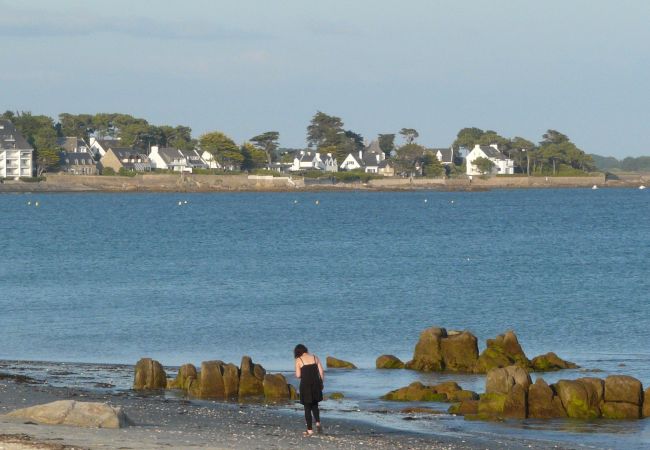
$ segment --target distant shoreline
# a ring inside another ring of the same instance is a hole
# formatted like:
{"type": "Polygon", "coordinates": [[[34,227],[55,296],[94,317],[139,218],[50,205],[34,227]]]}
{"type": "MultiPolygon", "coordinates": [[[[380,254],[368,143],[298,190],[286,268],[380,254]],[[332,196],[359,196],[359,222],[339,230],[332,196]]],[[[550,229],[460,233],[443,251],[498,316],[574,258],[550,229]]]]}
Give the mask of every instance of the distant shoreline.
{"type": "Polygon", "coordinates": [[[614,187],[635,188],[650,183],[650,176],[645,175],[621,180],[607,180],[604,174],[594,176],[576,177],[494,177],[483,179],[479,177],[447,179],[441,178],[391,178],[371,180],[366,183],[322,183],[299,177],[261,177],[242,175],[208,175],[140,174],[133,177],[111,176],[93,176],[55,174],[47,176],[45,181],[33,182],[6,180],[0,186],[0,193],[23,193],[32,192],[47,193],[148,192],[282,192],[408,191],[433,190],[449,192],[468,191],[485,191],[495,189],[584,188],[610,188],[614,187]]]}

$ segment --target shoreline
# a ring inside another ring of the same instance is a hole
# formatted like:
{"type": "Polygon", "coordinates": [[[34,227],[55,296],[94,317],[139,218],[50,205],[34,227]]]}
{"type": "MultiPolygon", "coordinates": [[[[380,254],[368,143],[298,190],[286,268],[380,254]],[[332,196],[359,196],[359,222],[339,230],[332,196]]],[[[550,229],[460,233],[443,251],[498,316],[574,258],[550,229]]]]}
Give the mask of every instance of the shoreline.
{"type": "Polygon", "coordinates": [[[482,192],[492,190],[537,189],[561,189],[592,188],[596,186],[602,188],[637,188],[650,182],[650,177],[645,175],[623,180],[606,180],[605,175],[578,177],[493,177],[485,179],[478,177],[472,180],[461,178],[454,179],[398,178],[377,179],[364,183],[313,183],[309,179],[286,177],[264,177],[241,175],[195,175],[141,174],[132,177],[53,174],[47,176],[45,181],[34,182],[7,180],[0,185],[0,193],[110,193],[127,192],[184,193],[269,192],[403,192],[427,190],[445,192],[482,192]]]}
{"type": "MultiPolygon", "coordinates": [[[[373,424],[369,421],[352,418],[328,417],[328,408],[323,408],[324,434],[309,438],[303,437],[304,420],[299,406],[205,401],[166,396],[160,393],[140,393],[133,391],[118,393],[99,393],[77,388],[52,387],[45,384],[24,384],[5,380],[0,382],[0,448],[5,442],[21,438],[15,448],[49,448],[54,449],[75,448],[92,449],[97,448],[180,449],[193,447],[206,448],[361,448],[498,449],[549,448],[568,448],[553,442],[503,437],[464,436],[460,437],[426,434],[393,429],[373,424]],[[1,416],[11,410],[64,399],[105,402],[121,407],[133,422],[130,427],[119,429],[94,429],[52,425],[40,425],[1,416]]],[[[415,417],[409,420],[427,420],[415,417]]]]}

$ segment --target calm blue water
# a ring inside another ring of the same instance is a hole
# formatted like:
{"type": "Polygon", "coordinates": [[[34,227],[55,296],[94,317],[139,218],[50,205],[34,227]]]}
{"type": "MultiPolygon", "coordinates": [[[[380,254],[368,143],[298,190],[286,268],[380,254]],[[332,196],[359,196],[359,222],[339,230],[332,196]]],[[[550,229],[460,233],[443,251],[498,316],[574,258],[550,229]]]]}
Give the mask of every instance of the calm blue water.
{"type": "MultiPolygon", "coordinates": [[[[0,327],[2,334],[0,359],[132,364],[144,354],[171,366],[216,358],[237,363],[244,353],[271,370],[286,371],[292,368],[292,347],[301,341],[320,356],[335,355],[370,370],[376,357],[387,352],[408,360],[421,330],[433,325],[472,330],[481,341],[513,328],[529,357],[551,350],[586,367],[635,376],[650,384],[650,285],[648,255],[650,244],[650,194],[644,190],[533,190],[468,193],[417,192],[399,193],[77,194],[1,194],[0,327]]],[[[330,386],[342,390],[363,410],[364,398],[376,397],[415,379],[434,380],[442,377],[402,371],[392,374],[363,370],[330,376],[330,386]]],[[[649,426],[636,424],[630,442],[650,445],[649,426]]],[[[462,384],[482,390],[482,377],[460,377],[462,384]]],[[[560,376],[583,376],[578,371],[560,376]]]]}

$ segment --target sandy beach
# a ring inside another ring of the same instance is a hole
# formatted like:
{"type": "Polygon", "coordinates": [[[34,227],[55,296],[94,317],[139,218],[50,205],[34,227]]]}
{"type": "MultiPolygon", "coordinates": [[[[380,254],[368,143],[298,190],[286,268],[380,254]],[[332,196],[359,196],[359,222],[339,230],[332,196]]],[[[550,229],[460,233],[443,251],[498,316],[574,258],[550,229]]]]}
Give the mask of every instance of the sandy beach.
{"type": "MultiPolygon", "coordinates": [[[[166,397],[161,394],[144,395],[133,392],[110,394],[100,394],[78,389],[56,388],[45,385],[26,384],[4,379],[0,383],[0,414],[5,414],[15,409],[65,399],[81,401],[99,401],[122,407],[134,424],[124,429],[91,429],[62,426],[39,425],[29,421],[9,419],[0,415],[0,449],[176,449],[199,448],[219,449],[252,448],[376,448],[479,449],[561,448],[554,443],[518,440],[488,440],[477,437],[450,437],[406,433],[376,426],[370,423],[352,420],[331,419],[327,418],[327,410],[323,411],[324,433],[307,439],[301,435],[304,427],[300,405],[241,404],[200,401],[166,397]]],[[[413,414],[410,420],[427,420],[413,414]]]]}

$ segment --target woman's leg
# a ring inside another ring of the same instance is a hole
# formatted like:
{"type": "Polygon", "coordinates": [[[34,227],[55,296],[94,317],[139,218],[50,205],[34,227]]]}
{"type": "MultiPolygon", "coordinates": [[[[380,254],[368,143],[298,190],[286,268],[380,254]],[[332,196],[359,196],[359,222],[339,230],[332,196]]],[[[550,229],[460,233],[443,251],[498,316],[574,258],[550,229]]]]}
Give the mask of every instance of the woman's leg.
{"type": "Polygon", "coordinates": [[[311,411],[315,420],[317,427],[320,427],[320,420],[319,407],[318,403],[313,403],[311,406],[311,411]]]}
{"type": "Polygon", "coordinates": [[[306,403],[305,402],[304,407],[305,418],[307,426],[307,430],[312,430],[312,404],[306,403]]]}

